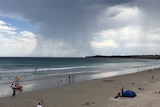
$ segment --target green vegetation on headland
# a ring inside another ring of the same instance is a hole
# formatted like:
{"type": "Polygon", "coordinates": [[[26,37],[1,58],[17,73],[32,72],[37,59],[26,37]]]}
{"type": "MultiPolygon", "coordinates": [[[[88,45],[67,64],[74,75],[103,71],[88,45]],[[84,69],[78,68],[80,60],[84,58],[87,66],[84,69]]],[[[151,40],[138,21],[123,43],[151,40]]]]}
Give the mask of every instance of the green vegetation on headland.
{"type": "Polygon", "coordinates": [[[84,58],[137,58],[150,59],[160,59],[160,55],[128,55],[120,56],[122,55],[111,56],[97,55],[93,56],[87,56],[84,58]]]}

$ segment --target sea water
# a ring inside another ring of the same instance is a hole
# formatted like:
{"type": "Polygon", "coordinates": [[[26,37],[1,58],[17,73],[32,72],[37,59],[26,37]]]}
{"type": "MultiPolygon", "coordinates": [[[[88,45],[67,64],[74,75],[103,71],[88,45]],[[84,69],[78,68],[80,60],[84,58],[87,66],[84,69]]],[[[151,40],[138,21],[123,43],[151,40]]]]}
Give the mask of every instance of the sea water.
{"type": "Polygon", "coordinates": [[[59,76],[71,74],[93,74],[109,73],[113,73],[113,75],[129,73],[135,72],[147,69],[159,67],[160,65],[159,60],[144,59],[120,58],[58,58],[40,57],[36,58],[32,57],[1,57],[0,60],[0,78],[1,82],[5,82],[12,80],[17,76],[27,80],[28,79],[34,79],[39,77],[50,76],[59,76]]]}
{"type": "Polygon", "coordinates": [[[15,81],[15,77],[18,76],[20,77],[20,84],[23,85],[23,92],[35,90],[39,89],[55,87],[64,85],[72,83],[75,83],[88,80],[114,76],[117,75],[127,74],[130,73],[137,72],[148,69],[159,68],[160,66],[160,60],[146,59],[121,58],[63,58],[43,57],[1,57],[0,60],[0,88],[1,94],[0,92],[0,97],[8,96],[12,94],[12,90],[8,86],[15,81]]]}

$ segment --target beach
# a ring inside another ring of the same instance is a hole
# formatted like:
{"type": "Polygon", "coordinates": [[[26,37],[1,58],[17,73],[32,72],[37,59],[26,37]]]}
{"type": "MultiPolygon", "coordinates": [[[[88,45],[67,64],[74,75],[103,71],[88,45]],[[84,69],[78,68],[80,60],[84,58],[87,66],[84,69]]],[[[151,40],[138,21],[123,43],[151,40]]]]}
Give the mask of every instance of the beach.
{"type": "Polygon", "coordinates": [[[153,70],[148,70],[134,73],[130,74],[122,75],[111,77],[86,81],[74,84],[66,85],[60,87],[44,89],[31,91],[29,92],[25,92],[17,94],[14,96],[10,96],[2,98],[0,98],[0,103],[2,107],[11,107],[9,106],[18,107],[36,107],[36,105],[40,102],[43,106],[48,107],[159,107],[160,101],[159,103],[160,97],[160,69],[151,69],[153,70]],[[114,98],[118,92],[120,92],[122,87],[124,87],[124,90],[131,90],[135,92],[137,96],[133,98],[120,97],[116,99],[114,98]]]}

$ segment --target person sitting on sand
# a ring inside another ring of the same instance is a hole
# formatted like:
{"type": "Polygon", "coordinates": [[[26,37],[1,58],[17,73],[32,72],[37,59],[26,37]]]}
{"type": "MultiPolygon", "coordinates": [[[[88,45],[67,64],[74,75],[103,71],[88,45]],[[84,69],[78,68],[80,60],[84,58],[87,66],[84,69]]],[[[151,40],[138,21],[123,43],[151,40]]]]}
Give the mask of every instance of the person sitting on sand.
{"type": "Polygon", "coordinates": [[[124,93],[124,87],[121,88],[121,94],[120,91],[117,95],[116,97],[115,95],[115,98],[122,97],[127,97],[132,98],[136,97],[136,93],[131,90],[126,90],[124,93]]]}
{"type": "Polygon", "coordinates": [[[116,96],[113,98],[117,98],[121,96],[120,92],[118,92],[116,96]]]}
{"type": "Polygon", "coordinates": [[[124,87],[122,87],[121,90],[121,92],[118,92],[116,96],[113,98],[123,97],[124,89],[124,87]]]}

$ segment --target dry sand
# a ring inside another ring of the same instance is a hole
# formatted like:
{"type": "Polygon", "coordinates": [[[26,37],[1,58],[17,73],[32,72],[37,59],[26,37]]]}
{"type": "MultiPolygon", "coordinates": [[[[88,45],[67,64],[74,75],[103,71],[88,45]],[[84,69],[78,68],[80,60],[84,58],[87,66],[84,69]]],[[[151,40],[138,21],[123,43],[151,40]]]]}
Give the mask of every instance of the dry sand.
{"type": "Polygon", "coordinates": [[[2,98],[0,98],[0,107],[36,107],[36,105],[40,102],[43,106],[48,107],[159,107],[160,103],[160,69],[155,69],[153,70],[149,70],[141,72],[130,74],[118,76],[107,78],[94,80],[83,82],[77,84],[73,84],[65,86],[54,88],[39,90],[23,93],[17,94],[17,95],[13,97],[13,96],[2,98]],[[114,96],[119,92],[122,87],[127,90],[133,90],[138,95],[134,98],[119,98],[115,99],[114,96]],[[139,90],[139,88],[145,89],[143,90],[139,90]]]}

